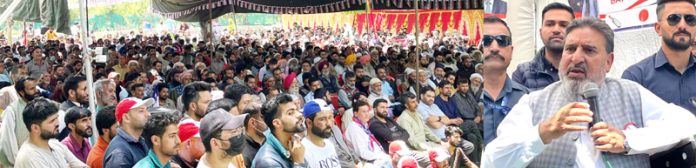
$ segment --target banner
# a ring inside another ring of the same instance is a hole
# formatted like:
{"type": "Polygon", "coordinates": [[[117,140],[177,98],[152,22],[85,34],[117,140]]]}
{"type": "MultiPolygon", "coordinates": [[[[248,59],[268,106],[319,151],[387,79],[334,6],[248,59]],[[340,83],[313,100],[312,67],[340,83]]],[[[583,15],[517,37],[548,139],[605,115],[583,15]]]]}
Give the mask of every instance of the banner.
{"type": "MultiPolygon", "coordinates": [[[[421,32],[430,32],[436,30],[443,32],[450,31],[455,31],[463,35],[475,35],[476,32],[481,32],[481,27],[476,25],[482,24],[483,18],[483,10],[424,10],[419,12],[419,23],[417,24],[421,32]]],[[[367,28],[379,31],[397,32],[403,28],[405,28],[407,33],[411,33],[416,24],[415,17],[415,13],[411,11],[385,10],[373,10],[368,13],[356,13],[353,25],[360,34],[367,28]]]]}

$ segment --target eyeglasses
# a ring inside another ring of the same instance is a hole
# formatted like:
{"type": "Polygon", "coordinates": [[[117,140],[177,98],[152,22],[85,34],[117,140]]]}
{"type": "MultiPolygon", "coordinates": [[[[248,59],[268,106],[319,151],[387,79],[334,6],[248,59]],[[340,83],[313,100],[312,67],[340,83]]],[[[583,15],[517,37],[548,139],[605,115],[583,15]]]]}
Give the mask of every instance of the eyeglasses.
{"type": "Polygon", "coordinates": [[[492,43],[495,40],[498,44],[501,47],[505,47],[511,45],[511,37],[506,35],[500,35],[494,36],[488,35],[484,35],[483,39],[482,39],[484,47],[489,47],[492,43]]]}
{"type": "Polygon", "coordinates": [[[670,26],[674,26],[681,22],[682,19],[680,18],[684,18],[685,22],[690,26],[696,26],[696,16],[692,14],[670,14],[667,18],[668,23],[670,26]]]}

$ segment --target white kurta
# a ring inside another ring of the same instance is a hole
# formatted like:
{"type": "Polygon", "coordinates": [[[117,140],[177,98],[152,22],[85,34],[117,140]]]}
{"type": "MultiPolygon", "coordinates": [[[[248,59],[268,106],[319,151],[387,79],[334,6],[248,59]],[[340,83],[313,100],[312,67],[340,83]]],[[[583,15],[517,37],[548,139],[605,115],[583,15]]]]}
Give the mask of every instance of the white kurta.
{"type": "MultiPolygon", "coordinates": [[[[670,149],[682,140],[687,139],[696,133],[696,117],[688,111],[673,104],[669,104],[659,98],[645,88],[639,87],[641,98],[642,112],[644,127],[642,128],[623,130],[626,137],[626,141],[631,148],[627,155],[636,154],[652,154],[670,149]]],[[[535,157],[543,152],[546,146],[542,141],[539,134],[539,125],[533,125],[532,120],[533,116],[533,112],[529,105],[529,95],[525,95],[520,100],[513,108],[506,118],[502,121],[497,131],[498,138],[491,142],[484,150],[481,167],[525,167],[532,162],[535,157]]],[[[579,141],[576,141],[576,148],[585,147],[579,151],[576,166],[604,166],[601,162],[601,157],[596,157],[591,137],[588,132],[576,132],[575,134],[579,134],[579,141]]],[[[540,92],[533,92],[532,94],[540,94],[540,92]]]]}

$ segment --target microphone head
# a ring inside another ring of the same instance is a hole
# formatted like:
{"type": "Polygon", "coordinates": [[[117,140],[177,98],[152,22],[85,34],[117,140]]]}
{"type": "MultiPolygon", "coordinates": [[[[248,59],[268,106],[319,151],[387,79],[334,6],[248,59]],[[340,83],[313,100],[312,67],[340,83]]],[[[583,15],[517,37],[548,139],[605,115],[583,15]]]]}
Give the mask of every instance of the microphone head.
{"type": "Polygon", "coordinates": [[[596,97],[598,94],[599,90],[598,85],[592,82],[589,82],[583,85],[583,97],[587,99],[587,98],[596,97]]]}

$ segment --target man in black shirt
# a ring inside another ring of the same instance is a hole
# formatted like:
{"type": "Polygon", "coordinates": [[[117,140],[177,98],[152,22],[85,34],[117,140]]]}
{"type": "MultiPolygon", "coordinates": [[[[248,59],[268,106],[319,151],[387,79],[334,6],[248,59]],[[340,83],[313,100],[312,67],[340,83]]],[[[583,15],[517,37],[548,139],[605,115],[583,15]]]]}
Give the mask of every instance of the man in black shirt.
{"type": "Polygon", "coordinates": [[[376,138],[380,143],[384,149],[384,151],[389,151],[388,149],[389,145],[392,141],[401,140],[405,142],[408,142],[409,135],[407,131],[396,123],[392,118],[387,117],[387,101],[383,99],[378,99],[373,102],[374,112],[375,116],[369,122],[369,128],[376,138]]]}

